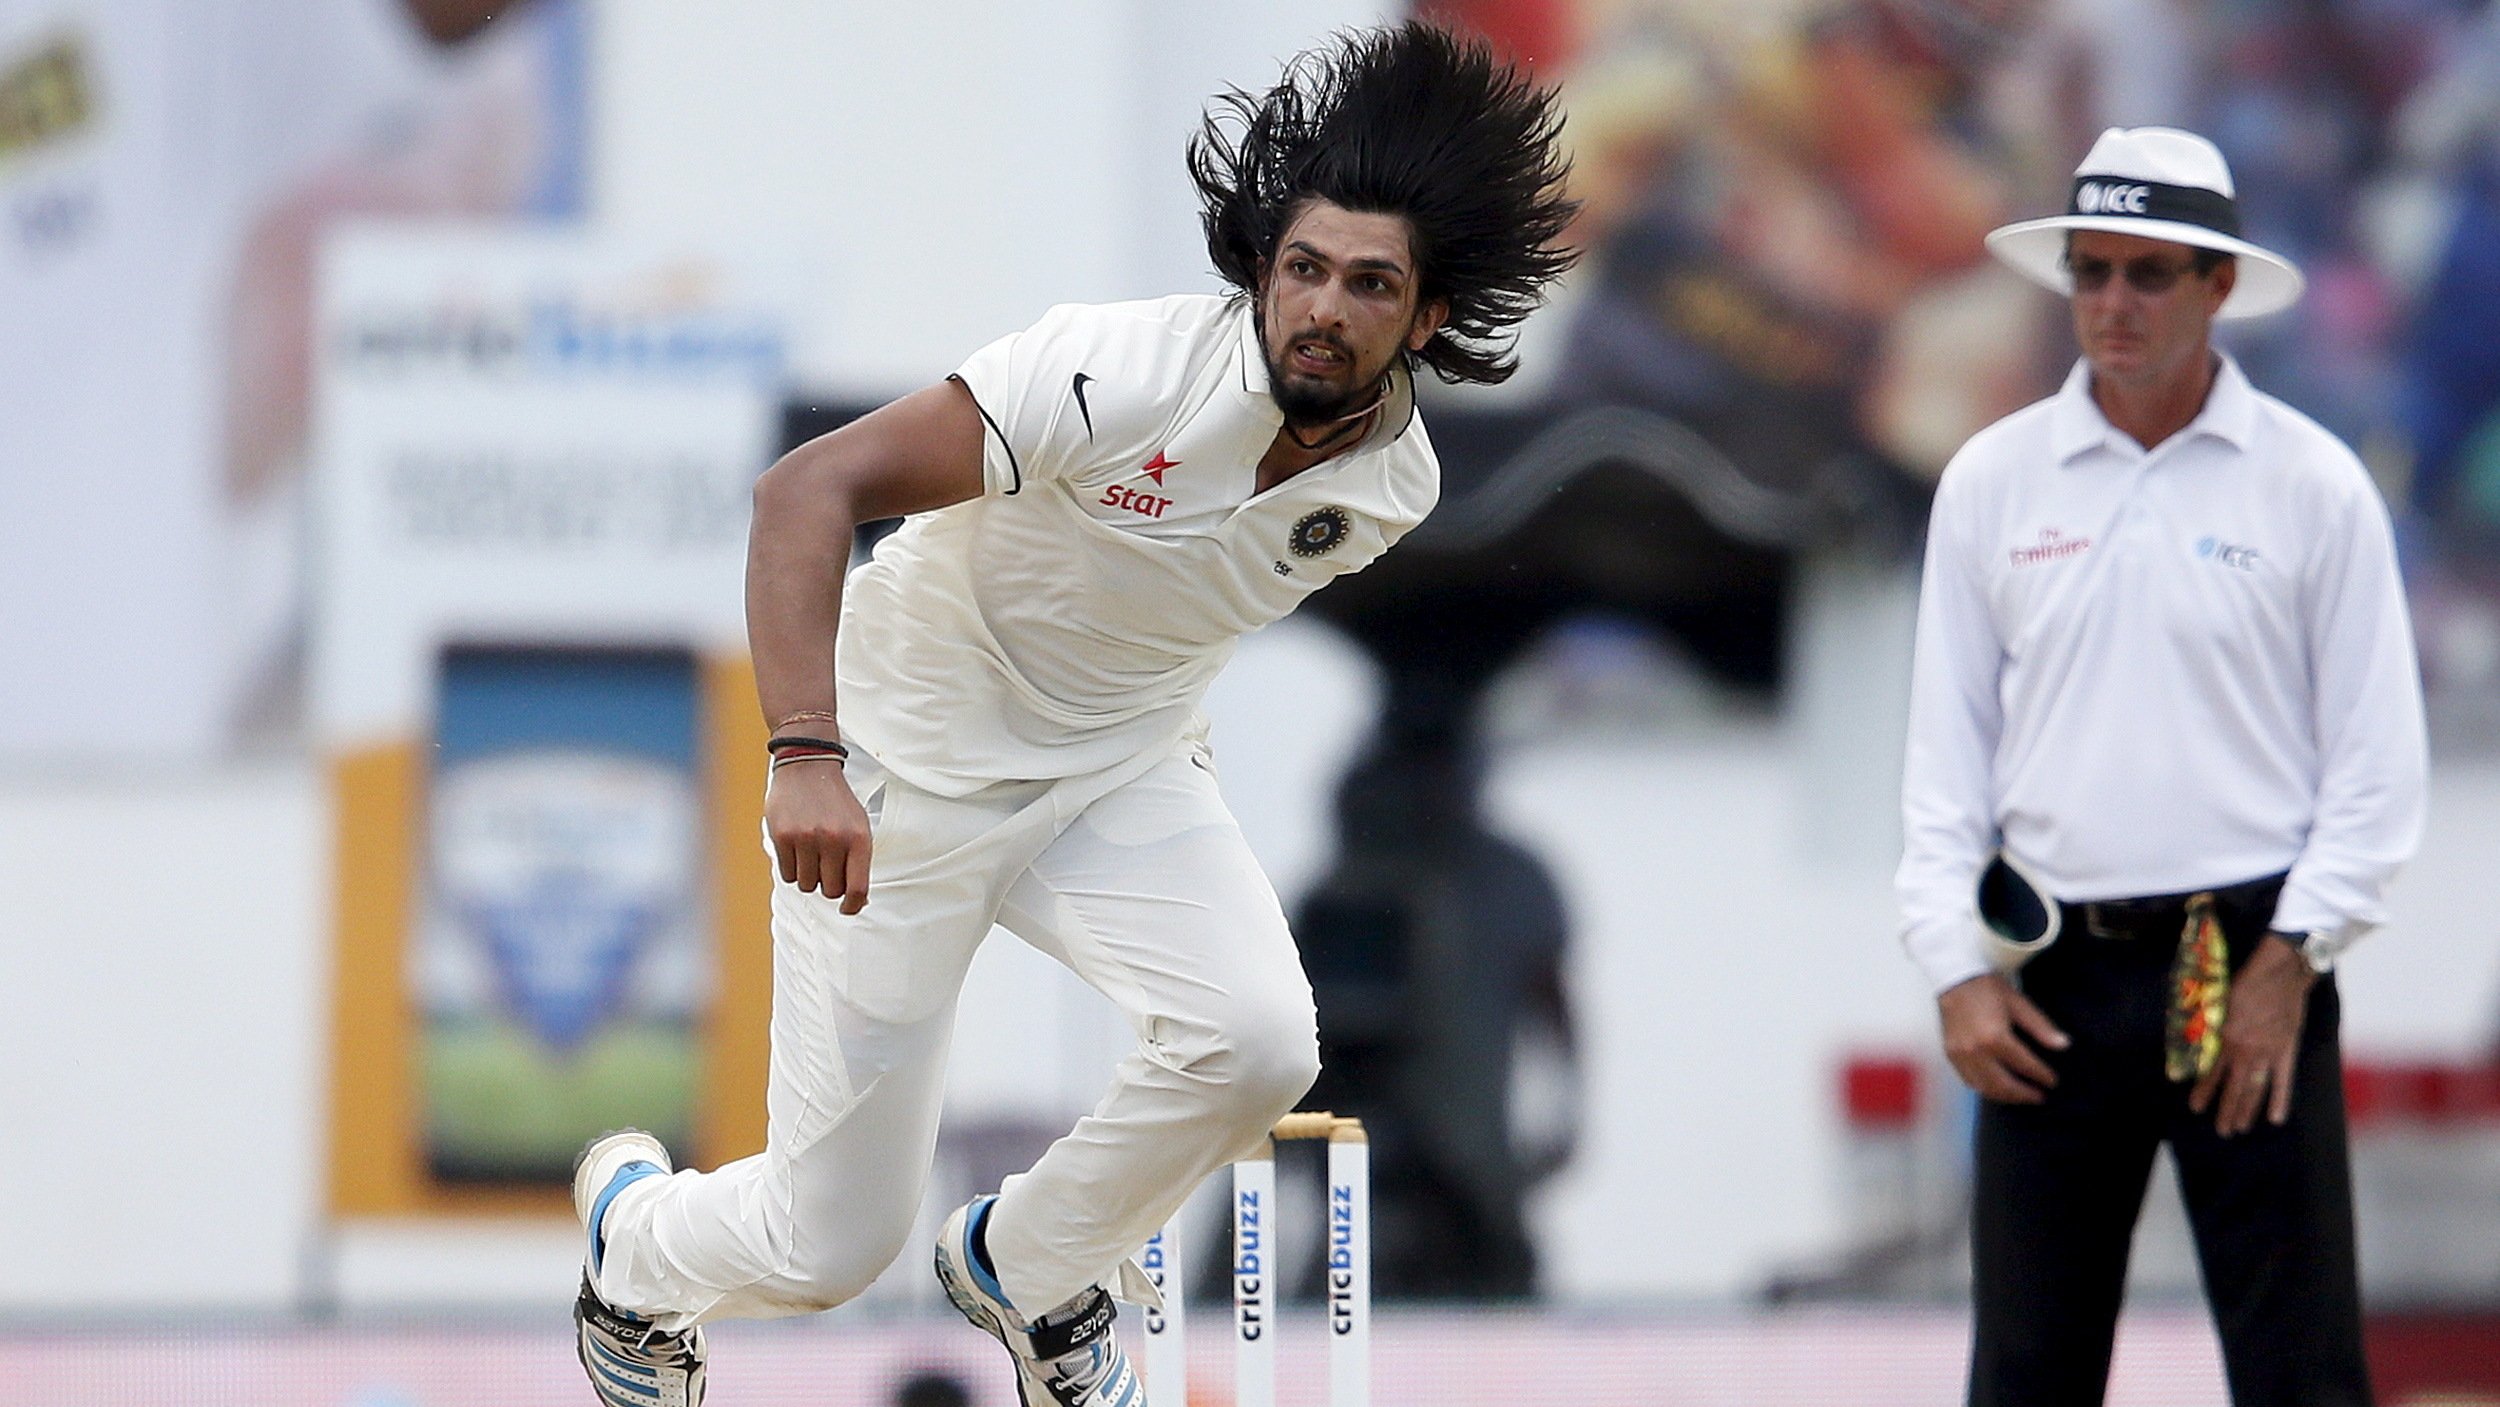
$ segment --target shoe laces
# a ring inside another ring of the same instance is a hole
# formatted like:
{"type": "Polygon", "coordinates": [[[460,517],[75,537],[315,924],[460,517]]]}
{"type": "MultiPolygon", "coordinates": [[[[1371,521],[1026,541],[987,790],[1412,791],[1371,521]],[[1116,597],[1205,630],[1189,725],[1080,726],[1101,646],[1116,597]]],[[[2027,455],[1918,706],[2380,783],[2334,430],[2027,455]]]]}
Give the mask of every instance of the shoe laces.
{"type": "Polygon", "coordinates": [[[666,1331],[659,1328],[656,1323],[648,1323],[633,1343],[637,1351],[658,1362],[692,1358],[691,1331],[666,1331]]]}
{"type": "Polygon", "coordinates": [[[668,1366],[673,1362],[690,1362],[694,1356],[694,1329],[671,1331],[662,1329],[657,1321],[607,1305],[604,1300],[595,1300],[597,1305],[604,1313],[607,1322],[595,1322],[591,1325],[619,1349],[629,1349],[656,1366],[668,1366]]]}
{"type": "Polygon", "coordinates": [[[1045,1375],[1054,1393],[1065,1402],[1082,1402],[1087,1395],[1107,1380],[1119,1362],[1119,1355],[1110,1343],[1098,1342],[1083,1346],[1049,1363],[1045,1375]]]}

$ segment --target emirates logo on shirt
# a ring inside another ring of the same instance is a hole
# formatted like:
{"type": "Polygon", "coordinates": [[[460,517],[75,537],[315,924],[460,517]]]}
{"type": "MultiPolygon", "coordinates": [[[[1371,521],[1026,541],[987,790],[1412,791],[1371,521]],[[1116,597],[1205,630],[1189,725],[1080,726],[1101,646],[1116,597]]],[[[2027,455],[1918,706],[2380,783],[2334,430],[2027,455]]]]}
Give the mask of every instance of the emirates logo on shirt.
{"type": "Polygon", "coordinates": [[[2087,552],[2093,543],[2089,537],[2068,537],[2056,528],[2043,528],[2036,543],[2010,549],[2011,564],[2018,568],[2066,559],[2087,552]]]}

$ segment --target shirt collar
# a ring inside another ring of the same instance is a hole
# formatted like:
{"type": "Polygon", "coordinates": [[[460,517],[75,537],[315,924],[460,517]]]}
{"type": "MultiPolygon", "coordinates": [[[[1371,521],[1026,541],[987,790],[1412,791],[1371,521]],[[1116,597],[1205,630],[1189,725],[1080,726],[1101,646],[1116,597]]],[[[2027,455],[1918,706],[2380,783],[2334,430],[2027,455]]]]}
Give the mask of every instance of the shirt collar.
{"type": "MultiPolygon", "coordinates": [[[[2091,396],[2089,362],[2079,358],[2052,402],[2050,431],[2052,451],[2061,463],[2069,462],[2089,450],[2113,443],[2133,444],[2108,422],[2091,396]]],[[[2243,451],[2249,448],[2255,432],[2258,408],[2253,389],[2233,357],[2217,352],[2220,364],[2206,401],[2196,418],[2179,433],[2181,437],[2212,435],[2243,451]]]]}
{"type": "Polygon", "coordinates": [[[1239,388],[1243,393],[1266,402],[1271,412],[1275,409],[1270,394],[1271,382],[1259,333],[1254,296],[1242,293],[1234,298],[1239,388]]]}
{"type": "Polygon", "coordinates": [[[2226,353],[2220,353],[2220,366],[2205,406],[2187,434],[2210,434],[2229,442],[2236,450],[2247,451],[2254,441],[2259,409],[2254,391],[2235,359],[2226,353]]]}
{"type": "MultiPolygon", "coordinates": [[[[1271,425],[1282,425],[1282,414],[1274,402],[1264,348],[1261,342],[1254,299],[1247,294],[1236,299],[1238,386],[1245,397],[1271,425]]],[[[1403,437],[1415,418],[1416,404],[1410,358],[1397,357],[1390,367],[1390,388],[1380,416],[1371,432],[1346,454],[1360,453],[1403,437]]]]}

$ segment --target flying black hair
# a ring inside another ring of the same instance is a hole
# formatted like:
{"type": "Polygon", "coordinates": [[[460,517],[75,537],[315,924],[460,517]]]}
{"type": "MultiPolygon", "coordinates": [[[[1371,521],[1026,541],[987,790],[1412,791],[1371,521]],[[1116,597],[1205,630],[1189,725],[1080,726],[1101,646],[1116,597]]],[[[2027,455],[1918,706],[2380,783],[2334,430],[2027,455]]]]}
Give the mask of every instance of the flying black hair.
{"type": "Polygon", "coordinates": [[[1569,165],[1560,148],[1561,115],[1553,93],[1496,59],[1486,44],[1411,20],[1401,26],[1356,31],[1290,62],[1279,84],[1259,96],[1235,88],[1218,98],[1188,148],[1188,167],[1203,201],[1202,222],[1217,273],[1252,296],[1288,225],[1311,200],[1324,200],[1353,211],[1402,215],[1412,227],[1420,303],[1446,299],[1448,320],[1415,356],[1447,382],[1499,383],[1517,369],[1511,329],[1542,301],[1543,287],[1571,266],[1578,253],[1556,243],[1579,209],[1562,191],[1569,165]]]}

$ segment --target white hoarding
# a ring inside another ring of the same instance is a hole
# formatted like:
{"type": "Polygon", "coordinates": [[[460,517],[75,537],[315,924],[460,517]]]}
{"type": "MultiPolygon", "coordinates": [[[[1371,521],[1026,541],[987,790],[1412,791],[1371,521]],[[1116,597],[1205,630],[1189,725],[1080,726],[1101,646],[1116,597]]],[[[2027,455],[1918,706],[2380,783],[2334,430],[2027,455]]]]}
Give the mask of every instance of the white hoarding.
{"type": "Polygon", "coordinates": [[[797,343],[792,310],[812,305],[796,262],[589,233],[457,228],[371,228],[344,234],[326,249],[321,296],[317,440],[319,527],[311,705],[318,735],[335,745],[420,732],[436,652],[453,642],[674,643],[705,652],[740,648],[742,555],[753,479],[773,457],[783,383],[797,343]]]}

